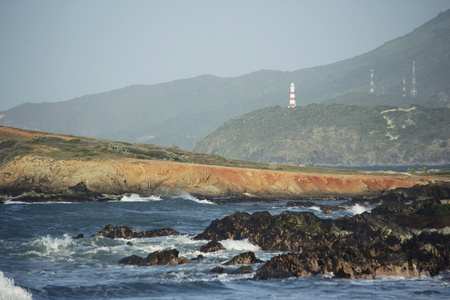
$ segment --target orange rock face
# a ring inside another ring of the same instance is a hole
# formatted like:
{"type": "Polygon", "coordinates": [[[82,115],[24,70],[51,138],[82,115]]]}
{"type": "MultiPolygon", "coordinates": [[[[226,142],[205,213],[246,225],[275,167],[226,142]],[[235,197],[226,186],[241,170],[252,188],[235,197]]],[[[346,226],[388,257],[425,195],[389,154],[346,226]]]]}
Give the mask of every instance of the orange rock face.
{"type": "Polygon", "coordinates": [[[318,174],[235,168],[170,162],[129,159],[86,161],[67,160],[63,161],[34,155],[17,157],[2,167],[0,171],[0,188],[7,191],[28,190],[37,190],[48,193],[54,193],[62,191],[83,181],[89,190],[100,193],[113,194],[133,193],[170,195],[182,193],[187,193],[209,197],[225,197],[229,196],[240,197],[285,198],[340,196],[349,197],[357,195],[374,194],[399,187],[410,187],[417,184],[428,184],[428,178],[414,177],[405,175],[387,176],[371,176],[318,174]]]}

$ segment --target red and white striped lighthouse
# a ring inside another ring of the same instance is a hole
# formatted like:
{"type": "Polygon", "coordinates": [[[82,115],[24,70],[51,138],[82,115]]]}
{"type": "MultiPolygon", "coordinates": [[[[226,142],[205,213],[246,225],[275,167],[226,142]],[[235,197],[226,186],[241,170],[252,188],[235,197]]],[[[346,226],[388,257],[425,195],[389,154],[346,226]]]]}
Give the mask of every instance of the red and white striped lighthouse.
{"type": "Polygon", "coordinates": [[[291,83],[290,88],[290,97],[289,108],[292,108],[296,106],[295,95],[295,87],[294,83],[291,83]]]}

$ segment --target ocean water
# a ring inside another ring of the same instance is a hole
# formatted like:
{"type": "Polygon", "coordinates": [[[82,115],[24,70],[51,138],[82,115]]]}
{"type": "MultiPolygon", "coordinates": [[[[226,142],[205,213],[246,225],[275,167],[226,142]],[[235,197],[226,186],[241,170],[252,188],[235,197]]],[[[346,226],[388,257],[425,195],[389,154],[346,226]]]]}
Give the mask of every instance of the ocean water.
{"type": "MultiPolygon", "coordinates": [[[[227,250],[203,254],[197,250],[208,241],[194,241],[192,237],[203,231],[213,220],[241,211],[252,213],[258,211],[268,211],[272,214],[278,214],[287,209],[279,207],[284,203],[268,203],[216,205],[206,200],[197,199],[188,195],[167,199],[133,195],[117,201],[97,203],[50,203],[28,204],[9,201],[4,205],[0,205],[0,300],[7,299],[239,299],[315,299],[319,298],[368,299],[450,299],[450,282],[441,280],[443,276],[406,278],[402,277],[388,277],[371,280],[353,280],[337,279],[330,275],[260,281],[251,280],[254,274],[237,275],[211,273],[211,269],[221,265],[230,273],[241,266],[223,266],[225,261],[243,252],[253,251],[258,259],[267,260],[282,252],[264,251],[247,240],[239,241],[226,240],[221,242],[227,250]],[[205,256],[203,260],[191,261],[188,265],[140,267],[117,264],[121,258],[134,254],[144,257],[154,251],[167,250],[177,248],[181,254],[190,260],[201,254],[205,256]],[[180,232],[180,236],[163,237],[131,240],[132,246],[127,245],[128,240],[92,237],[108,224],[132,227],[139,231],[170,227],[180,232]],[[83,239],[71,239],[81,233],[85,235],[83,239]]],[[[332,218],[355,215],[374,207],[353,206],[344,211],[324,216],[317,207],[305,208],[297,207],[290,210],[312,212],[321,217],[332,218]]],[[[255,271],[261,264],[251,265],[255,271]]],[[[337,202],[321,202],[328,205],[337,202]]]]}

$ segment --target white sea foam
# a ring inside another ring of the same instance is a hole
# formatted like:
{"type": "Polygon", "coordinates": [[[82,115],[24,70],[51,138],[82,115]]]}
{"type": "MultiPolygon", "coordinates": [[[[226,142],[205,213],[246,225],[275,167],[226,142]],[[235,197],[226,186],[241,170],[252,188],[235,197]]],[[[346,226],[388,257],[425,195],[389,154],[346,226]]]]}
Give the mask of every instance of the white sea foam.
{"type": "Polygon", "coordinates": [[[122,202],[142,202],[155,201],[159,201],[163,199],[158,196],[154,196],[152,195],[150,196],[142,197],[136,194],[133,194],[129,196],[126,195],[124,196],[119,200],[122,202]]]}
{"type": "Polygon", "coordinates": [[[312,206],[310,207],[309,208],[309,209],[321,212],[322,211],[320,207],[318,206],[312,206]]]}
{"type": "Polygon", "coordinates": [[[3,203],[6,204],[30,204],[28,205],[37,204],[35,205],[42,204],[79,204],[76,202],[72,202],[60,201],[54,202],[56,201],[37,202],[27,202],[11,200],[7,200],[3,203]]]}
{"type": "Polygon", "coordinates": [[[248,240],[250,239],[238,240],[233,240],[227,239],[219,242],[228,250],[247,251],[260,251],[260,247],[256,245],[254,245],[248,240]]]}
{"type": "Polygon", "coordinates": [[[54,238],[49,235],[40,238],[25,244],[24,245],[26,250],[25,255],[49,256],[55,256],[53,255],[62,256],[69,256],[74,252],[69,247],[73,244],[73,240],[68,234],[64,234],[63,238],[54,238]]]}
{"type": "Polygon", "coordinates": [[[360,214],[365,212],[369,210],[368,207],[362,206],[358,204],[353,205],[355,206],[351,206],[346,209],[349,212],[354,215],[360,214]]]}
{"type": "Polygon", "coordinates": [[[27,204],[27,203],[22,201],[6,200],[4,203],[5,205],[10,204],[10,205],[13,204],[27,204]]]}
{"type": "Polygon", "coordinates": [[[14,280],[9,278],[5,277],[2,271],[0,271],[0,300],[15,299],[19,300],[32,299],[32,295],[27,291],[21,287],[15,285],[14,280]]]}
{"type": "Polygon", "coordinates": [[[178,196],[183,199],[192,201],[203,204],[214,204],[214,203],[210,201],[205,199],[201,200],[191,195],[186,193],[178,196]]]}

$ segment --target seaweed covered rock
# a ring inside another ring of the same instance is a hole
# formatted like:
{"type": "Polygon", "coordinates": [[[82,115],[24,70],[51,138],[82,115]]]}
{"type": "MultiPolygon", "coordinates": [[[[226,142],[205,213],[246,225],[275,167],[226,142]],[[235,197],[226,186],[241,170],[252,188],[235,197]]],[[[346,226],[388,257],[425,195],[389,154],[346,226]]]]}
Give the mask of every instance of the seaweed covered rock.
{"type": "Polygon", "coordinates": [[[286,211],[278,215],[271,216],[268,212],[260,212],[252,214],[238,212],[221,220],[215,220],[195,239],[246,239],[266,250],[279,250],[296,252],[278,256],[265,263],[254,278],[276,278],[285,277],[287,273],[291,276],[306,276],[333,273],[336,277],[349,278],[372,278],[383,275],[408,276],[435,275],[450,269],[450,237],[447,230],[439,228],[449,226],[448,219],[447,206],[439,200],[430,200],[416,201],[409,205],[388,203],[381,206],[372,214],[367,212],[353,217],[346,217],[333,220],[329,219],[321,219],[310,213],[286,211]]]}
{"type": "Polygon", "coordinates": [[[399,245],[399,250],[394,250],[384,243],[376,243],[366,247],[356,244],[351,237],[338,241],[330,247],[323,247],[298,253],[290,253],[277,256],[265,263],[257,272],[254,279],[265,279],[278,278],[270,276],[271,272],[277,272],[284,271],[284,277],[287,273],[291,277],[309,276],[321,274],[334,274],[337,278],[364,279],[371,279],[377,276],[408,276],[437,275],[442,271],[448,270],[450,266],[448,248],[450,244],[448,236],[437,233],[423,233],[419,236],[415,235],[399,245]],[[433,239],[438,240],[444,244],[431,243],[433,239]]]}
{"type": "Polygon", "coordinates": [[[170,250],[164,250],[160,252],[158,251],[150,253],[146,258],[144,258],[134,255],[127,257],[123,258],[119,260],[119,264],[124,264],[142,266],[166,265],[172,265],[187,264],[188,262],[187,258],[183,257],[179,257],[179,251],[175,249],[170,250]]]}
{"type": "Polygon", "coordinates": [[[226,250],[226,249],[223,245],[216,241],[211,241],[206,244],[200,247],[199,251],[204,253],[213,252],[220,250],[226,250]]]}
{"type": "Polygon", "coordinates": [[[262,263],[264,261],[260,261],[262,260],[256,258],[255,254],[252,252],[245,252],[247,253],[243,253],[234,257],[229,261],[223,264],[226,265],[246,264],[262,263]]]}
{"type": "Polygon", "coordinates": [[[164,236],[174,235],[178,235],[180,233],[170,228],[166,228],[150,230],[147,231],[137,232],[134,228],[125,226],[114,226],[110,224],[104,227],[98,234],[93,235],[93,237],[105,237],[114,239],[119,238],[127,239],[138,238],[148,238],[164,236]]]}
{"type": "Polygon", "coordinates": [[[215,220],[206,228],[204,232],[193,238],[199,240],[205,239],[216,240],[222,240],[229,239],[240,240],[248,238],[251,243],[258,245],[264,250],[279,250],[283,251],[294,250],[298,250],[304,247],[314,247],[318,245],[325,245],[336,238],[336,234],[340,235],[339,229],[333,228],[333,223],[329,220],[323,220],[311,213],[301,213],[286,211],[278,215],[272,216],[267,212],[257,212],[251,215],[247,213],[238,212],[221,220],[215,220]],[[318,235],[322,239],[315,239],[318,235]]]}

